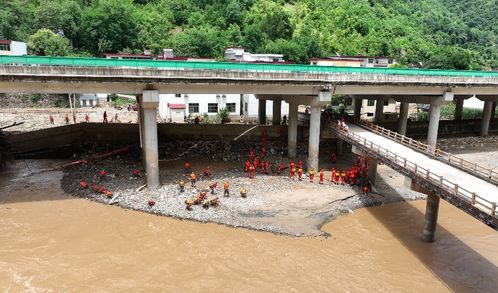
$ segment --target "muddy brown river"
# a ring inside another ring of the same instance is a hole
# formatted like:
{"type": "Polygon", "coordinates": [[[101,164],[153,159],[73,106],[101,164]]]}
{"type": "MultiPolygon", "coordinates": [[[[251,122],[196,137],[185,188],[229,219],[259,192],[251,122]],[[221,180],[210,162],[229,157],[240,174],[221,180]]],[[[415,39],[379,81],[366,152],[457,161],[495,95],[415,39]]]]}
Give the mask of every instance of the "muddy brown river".
{"type": "Polygon", "coordinates": [[[0,289],[5,292],[88,292],[121,291],[146,292],[156,291],[179,292],[189,291],[230,292],[429,292],[498,292],[498,233],[450,205],[442,201],[437,242],[433,244],[423,243],[420,239],[423,223],[424,201],[397,203],[375,208],[361,209],[331,222],[322,228],[333,237],[301,238],[275,235],[268,233],[179,220],[126,210],[64,195],[59,186],[60,172],[47,172],[30,176],[5,172],[0,178],[0,289]]]}

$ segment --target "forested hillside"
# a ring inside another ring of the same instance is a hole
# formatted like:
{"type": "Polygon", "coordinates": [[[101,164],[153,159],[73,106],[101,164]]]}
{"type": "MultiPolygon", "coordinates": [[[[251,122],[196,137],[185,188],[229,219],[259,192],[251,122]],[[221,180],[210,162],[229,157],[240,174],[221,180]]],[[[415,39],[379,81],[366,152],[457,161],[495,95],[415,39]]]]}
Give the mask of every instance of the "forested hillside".
{"type": "Polygon", "coordinates": [[[402,65],[409,66],[416,64],[431,68],[494,69],[498,67],[498,3],[494,0],[316,0],[99,0],[0,0],[0,38],[28,41],[31,54],[49,55],[101,56],[105,52],[140,52],[146,48],[158,53],[164,48],[173,48],[176,55],[202,57],[222,57],[224,49],[229,46],[242,46],[253,52],[283,53],[288,60],[306,64],[310,58],[339,54],[344,55],[385,55],[396,57],[402,65]]]}

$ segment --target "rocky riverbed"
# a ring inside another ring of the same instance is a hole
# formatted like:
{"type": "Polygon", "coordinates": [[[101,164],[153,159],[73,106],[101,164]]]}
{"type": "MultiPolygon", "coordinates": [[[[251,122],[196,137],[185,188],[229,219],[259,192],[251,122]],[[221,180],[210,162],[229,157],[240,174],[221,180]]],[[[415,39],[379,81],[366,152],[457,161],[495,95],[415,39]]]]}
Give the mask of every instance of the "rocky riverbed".
{"type": "MultiPolygon", "coordinates": [[[[212,156],[212,151],[201,152],[205,157],[183,157],[179,160],[171,159],[178,152],[162,153],[161,157],[166,158],[160,165],[161,187],[155,191],[140,189],[145,183],[145,177],[133,175],[134,170],[143,170],[140,162],[134,157],[127,155],[112,158],[66,169],[62,182],[62,187],[66,193],[107,204],[112,203],[124,208],[183,219],[205,222],[212,222],[237,227],[241,227],[290,235],[305,236],[325,235],[320,229],[323,224],[342,213],[352,213],[354,209],[367,206],[375,206],[394,201],[420,199],[425,196],[403,187],[403,178],[385,166],[379,166],[379,177],[377,187],[367,196],[360,194],[359,186],[335,185],[330,182],[331,172],[325,171],[325,184],[318,184],[318,175],[312,184],[305,175],[302,181],[288,179],[288,169],[281,175],[268,175],[257,173],[255,179],[250,179],[242,167],[243,163],[236,151],[226,151],[218,150],[219,146],[209,146],[205,143],[204,149],[224,153],[224,156],[212,156]],[[211,181],[216,181],[218,186],[214,195],[208,193],[208,197],[219,196],[219,205],[206,208],[195,204],[191,210],[186,209],[185,200],[195,198],[201,190],[207,190],[211,181]],[[190,161],[192,170],[199,176],[194,188],[182,173],[183,165],[186,160],[190,161]],[[113,193],[112,199],[99,192],[93,192],[91,184],[99,185],[99,190],[104,187],[113,193]],[[206,179],[200,175],[208,164],[212,170],[212,176],[206,179]],[[223,197],[223,182],[230,183],[230,197],[223,197]],[[180,192],[178,181],[183,175],[187,184],[184,192],[180,192]],[[247,198],[242,198],[239,193],[242,188],[247,188],[247,198]],[[84,188],[80,185],[81,180],[87,182],[89,187],[84,188]],[[150,200],[154,201],[155,205],[149,206],[150,200]],[[105,171],[106,175],[100,175],[100,171],[105,171]]],[[[346,170],[352,164],[351,153],[338,160],[333,167],[346,170]]],[[[269,159],[277,164],[282,161],[288,164],[288,160],[282,158],[276,150],[269,159]]],[[[276,142],[270,144],[277,150],[281,145],[276,142]]],[[[181,147],[188,146],[190,142],[181,142],[181,147]]],[[[325,170],[331,170],[331,162],[325,170]]]]}

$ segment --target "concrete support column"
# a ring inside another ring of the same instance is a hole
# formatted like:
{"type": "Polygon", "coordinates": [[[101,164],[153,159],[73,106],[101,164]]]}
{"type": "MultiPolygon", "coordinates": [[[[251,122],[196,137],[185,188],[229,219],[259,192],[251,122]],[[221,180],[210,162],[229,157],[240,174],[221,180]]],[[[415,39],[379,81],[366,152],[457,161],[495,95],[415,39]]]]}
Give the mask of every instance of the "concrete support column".
{"type": "Polygon", "coordinates": [[[441,104],[430,104],[429,123],[427,140],[427,144],[433,147],[436,147],[437,141],[438,128],[439,124],[440,114],[441,108],[441,104]]]}
{"type": "Polygon", "coordinates": [[[376,105],[374,121],[376,123],[381,123],[383,120],[384,99],[382,98],[380,98],[376,100],[376,105]]]}
{"type": "Polygon", "coordinates": [[[494,114],[496,114],[496,110],[497,104],[496,102],[493,102],[492,107],[491,115],[491,119],[494,119],[496,115],[494,114]]]}
{"type": "Polygon", "coordinates": [[[297,134],[298,112],[298,104],[296,103],[290,103],[289,106],[288,129],[288,157],[291,158],[295,158],[297,154],[297,134]]]}
{"type": "Polygon", "coordinates": [[[266,100],[262,99],[258,99],[258,114],[259,124],[264,125],[266,125],[266,100]]]}
{"type": "Polygon", "coordinates": [[[425,223],[422,237],[425,242],[435,242],[435,230],[436,230],[438,214],[440,198],[433,194],[428,194],[427,199],[425,218],[425,223]]]}
{"type": "Polygon", "coordinates": [[[159,92],[152,90],[143,91],[143,98],[142,102],[143,112],[143,131],[144,137],[143,144],[143,148],[145,152],[145,156],[147,179],[147,186],[148,190],[155,190],[159,185],[159,173],[158,150],[157,121],[157,109],[159,102],[159,92]]]}
{"type": "Polygon", "coordinates": [[[490,121],[492,114],[492,104],[494,104],[490,101],[485,101],[483,110],[483,114],[481,122],[481,126],[480,135],[483,136],[487,136],[488,134],[489,127],[490,121]]]}
{"type": "Polygon", "coordinates": [[[337,155],[338,157],[342,156],[343,152],[343,147],[344,141],[342,139],[338,138],[337,139],[336,143],[337,149],[337,155]]]}
{"type": "Polygon", "coordinates": [[[314,168],[315,171],[318,170],[319,145],[320,141],[320,133],[321,111],[321,105],[312,105],[311,108],[310,120],[309,135],[308,158],[308,170],[314,168]]]}
{"type": "Polygon", "coordinates": [[[368,165],[368,172],[367,176],[372,185],[375,185],[376,178],[377,172],[377,167],[378,163],[376,159],[372,158],[369,158],[368,165]]]}
{"type": "Polygon", "coordinates": [[[144,167],[146,166],[146,162],[145,151],[143,144],[144,138],[144,123],[143,119],[144,115],[144,110],[142,104],[142,100],[143,98],[141,94],[136,96],[138,107],[138,118],[140,146],[141,150],[142,160],[142,166],[144,167]]]}
{"type": "Polygon", "coordinates": [[[361,119],[361,111],[363,100],[362,98],[358,97],[353,97],[354,111],[354,117],[357,119],[361,119]]]}
{"type": "Polygon", "coordinates": [[[281,121],[281,109],[282,101],[279,99],[275,99],[277,100],[273,100],[273,110],[272,121],[272,125],[280,125],[281,121]]]}
{"type": "Polygon", "coordinates": [[[456,105],[455,107],[454,120],[462,120],[463,109],[464,99],[459,97],[458,98],[454,98],[456,99],[454,100],[456,105]]]}
{"type": "Polygon", "coordinates": [[[399,134],[406,135],[407,123],[408,115],[409,103],[405,102],[401,102],[400,107],[400,111],[398,121],[398,132],[399,134]]]}

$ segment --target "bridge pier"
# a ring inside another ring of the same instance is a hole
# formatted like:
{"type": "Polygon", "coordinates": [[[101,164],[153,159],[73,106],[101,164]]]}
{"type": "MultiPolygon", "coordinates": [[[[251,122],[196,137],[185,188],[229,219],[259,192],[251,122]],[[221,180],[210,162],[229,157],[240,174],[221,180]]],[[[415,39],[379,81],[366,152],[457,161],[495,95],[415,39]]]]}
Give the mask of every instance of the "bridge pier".
{"type": "Polygon", "coordinates": [[[281,122],[281,110],[282,100],[280,99],[276,99],[274,100],[273,101],[273,105],[272,112],[273,110],[272,119],[272,125],[277,126],[279,126],[281,122]]]}
{"type": "Polygon", "coordinates": [[[291,158],[296,158],[297,152],[297,133],[298,111],[298,103],[294,102],[290,102],[289,105],[288,130],[288,157],[291,158]]]}
{"type": "Polygon", "coordinates": [[[142,159],[142,165],[145,169],[146,164],[146,160],[144,144],[144,110],[142,104],[143,96],[144,95],[140,94],[135,98],[137,99],[138,107],[138,124],[139,128],[140,144],[142,159]]]}
{"type": "Polygon", "coordinates": [[[440,197],[433,192],[415,182],[411,177],[405,177],[405,186],[417,192],[423,193],[427,195],[426,209],[425,216],[425,222],[423,230],[422,237],[423,241],[428,242],[435,242],[435,230],[436,232],[438,213],[439,209],[440,197]]]}
{"type": "Polygon", "coordinates": [[[462,120],[463,109],[464,99],[463,97],[456,97],[454,101],[455,101],[455,105],[454,120],[462,120]]]}
{"type": "Polygon", "coordinates": [[[383,120],[384,100],[386,99],[379,97],[376,101],[376,105],[374,121],[376,123],[381,123],[383,120]]]}
{"type": "Polygon", "coordinates": [[[359,119],[361,119],[361,111],[363,100],[361,97],[353,96],[354,112],[354,118],[359,119]]]}
{"type": "Polygon", "coordinates": [[[406,135],[407,123],[408,116],[409,104],[408,102],[401,102],[400,105],[400,111],[398,121],[398,133],[402,135],[406,135]]]}
{"type": "Polygon", "coordinates": [[[486,136],[488,135],[490,120],[492,116],[493,112],[493,102],[491,101],[485,101],[483,111],[483,117],[482,115],[480,134],[482,136],[486,136]]]}
{"type": "Polygon", "coordinates": [[[368,163],[368,171],[367,178],[371,183],[371,184],[375,186],[377,171],[377,167],[378,163],[376,159],[370,157],[368,163]]]}
{"type": "Polygon", "coordinates": [[[266,125],[266,100],[262,99],[258,99],[258,114],[259,124],[264,125],[266,125]]]}
{"type": "Polygon", "coordinates": [[[429,122],[427,140],[427,144],[430,146],[435,148],[437,143],[437,138],[438,130],[440,115],[441,107],[441,103],[431,103],[430,105],[429,122]]]}
{"type": "Polygon", "coordinates": [[[159,104],[159,91],[151,90],[144,91],[142,96],[141,107],[143,110],[143,123],[141,128],[143,131],[143,148],[145,155],[145,167],[147,175],[147,190],[155,190],[159,185],[159,173],[158,150],[157,121],[157,108],[159,104]]]}
{"type": "Polygon", "coordinates": [[[320,141],[320,135],[321,105],[312,105],[311,108],[310,118],[309,135],[308,158],[308,169],[309,171],[312,167],[316,172],[318,169],[319,145],[320,141]]]}

